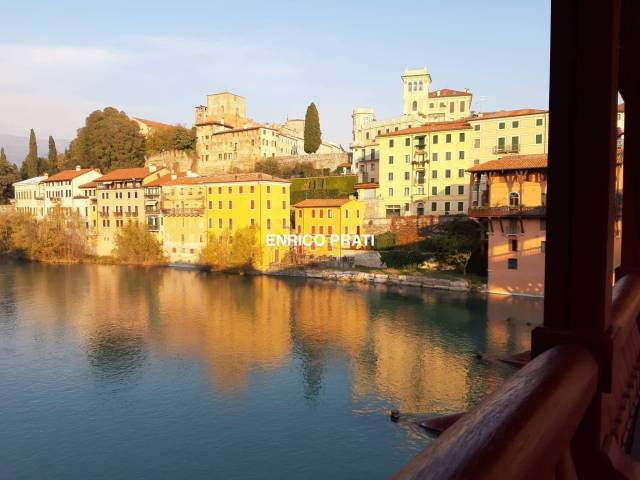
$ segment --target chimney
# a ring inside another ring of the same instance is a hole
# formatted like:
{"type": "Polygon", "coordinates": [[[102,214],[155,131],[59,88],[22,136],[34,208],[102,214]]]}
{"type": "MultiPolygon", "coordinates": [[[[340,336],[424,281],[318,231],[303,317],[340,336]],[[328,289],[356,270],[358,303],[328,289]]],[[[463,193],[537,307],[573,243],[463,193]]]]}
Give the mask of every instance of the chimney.
{"type": "Polygon", "coordinates": [[[76,165],[75,168],[76,171],[80,171],[81,168],[80,165],[76,165]]]}
{"type": "Polygon", "coordinates": [[[48,172],[45,172],[43,176],[45,177],[43,178],[48,178],[49,175],[48,172]]]}
{"type": "Polygon", "coordinates": [[[150,164],[148,168],[150,173],[152,173],[156,171],[156,166],[154,164],[150,164]]]}

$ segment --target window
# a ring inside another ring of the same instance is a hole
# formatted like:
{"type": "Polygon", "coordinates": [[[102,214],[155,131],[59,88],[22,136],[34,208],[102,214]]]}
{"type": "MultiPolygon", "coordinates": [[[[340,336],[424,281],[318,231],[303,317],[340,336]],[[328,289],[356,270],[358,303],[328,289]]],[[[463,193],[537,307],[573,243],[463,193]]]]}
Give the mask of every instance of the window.
{"type": "Polygon", "coordinates": [[[432,157],[432,161],[438,161],[438,154],[437,152],[433,152],[432,157]]]}
{"type": "Polygon", "coordinates": [[[392,148],[394,147],[394,141],[395,140],[391,139],[389,141],[389,147],[392,148]]]}
{"type": "Polygon", "coordinates": [[[389,181],[393,181],[394,177],[393,176],[393,172],[389,172],[388,175],[388,179],[389,181]]]}
{"type": "Polygon", "coordinates": [[[476,124],[475,126],[474,124],[474,131],[479,131],[480,129],[480,124],[476,124]]]}
{"type": "Polygon", "coordinates": [[[519,126],[519,121],[512,121],[512,128],[518,128],[519,126]]]}
{"type": "Polygon", "coordinates": [[[450,210],[450,202],[444,202],[444,210],[447,214],[450,210]]]}
{"type": "Polygon", "coordinates": [[[498,129],[505,129],[505,122],[499,122],[498,127],[498,129]]]}
{"type": "Polygon", "coordinates": [[[324,218],[324,211],[325,210],[321,209],[319,211],[319,218],[324,218]]]}
{"type": "Polygon", "coordinates": [[[327,213],[327,217],[329,218],[333,218],[333,211],[332,209],[328,209],[327,213]]]}
{"type": "Polygon", "coordinates": [[[508,269],[513,270],[517,270],[518,268],[518,260],[515,258],[509,258],[508,261],[508,269]]]}
{"type": "Polygon", "coordinates": [[[513,136],[511,139],[512,148],[513,147],[517,147],[519,144],[519,137],[517,136],[513,136]]]}
{"type": "Polygon", "coordinates": [[[463,212],[464,210],[464,202],[458,202],[457,207],[458,212],[463,212]]]}
{"type": "Polygon", "coordinates": [[[518,251],[518,240],[516,239],[511,239],[509,242],[509,247],[510,251],[514,252],[518,251]]]}
{"type": "Polygon", "coordinates": [[[445,160],[451,160],[451,152],[446,152],[445,155],[445,160]]]}
{"type": "Polygon", "coordinates": [[[464,176],[464,169],[458,169],[458,176],[459,178],[463,178],[464,176]]]}
{"type": "Polygon", "coordinates": [[[389,188],[388,190],[388,194],[391,198],[393,195],[393,188],[389,188]]]}
{"type": "Polygon", "coordinates": [[[454,102],[450,102],[450,113],[453,113],[455,110],[455,104],[454,102]]]}
{"type": "Polygon", "coordinates": [[[437,211],[437,202],[432,202],[431,205],[431,211],[437,211]]]}
{"type": "Polygon", "coordinates": [[[223,208],[222,203],[222,201],[218,201],[218,209],[221,210],[223,208]]]}
{"type": "Polygon", "coordinates": [[[446,195],[450,195],[451,193],[451,187],[449,186],[445,186],[445,189],[444,194],[446,195]]]}
{"type": "Polygon", "coordinates": [[[543,134],[536,134],[535,139],[535,143],[538,144],[542,144],[543,142],[543,134]]]}
{"type": "Polygon", "coordinates": [[[232,230],[233,226],[233,220],[234,219],[230,218],[228,220],[228,226],[229,230],[232,230]]]}
{"type": "Polygon", "coordinates": [[[431,194],[435,196],[436,194],[437,196],[437,188],[436,186],[432,186],[431,194]]]}
{"type": "Polygon", "coordinates": [[[410,196],[410,191],[409,187],[405,187],[404,190],[404,196],[410,196]]]}
{"type": "MultiPolygon", "coordinates": [[[[251,199],[253,200],[250,200],[250,209],[253,210],[255,209],[255,200],[251,199]]],[[[302,211],[299,212],[302,213],[302,211]]]]}
{"type": "Polygon", "coordinates": [[[433,135],[432,139],[432,143],[434,144],[438,144],[438,135],[433,135]]]}
{"type": "Polygon", "coordinates": [[[315,218],[316,214],[315,216],[315,209],[312,209],[311,212],[311,217],[314,218],[315,218]]]}
{"type": "Polygon", "coordinates": [[[228,203],[228,207],[230,210],[233,209],[233,204],[232,200],[229,200],[228,203]]]}
{"type": "Polygon", "coordinates": [[[271,227],[271,219],[267,219],[267,229],[269,229],[270,231],[271,227]]]}
{"type": "Polygon", "coordinates": [[[410,179],[410,175],[411,175],[409,171],[405,171],[404,174],[404,179],[405,181],[409,181],[410,179]]]}
{"type": "Polygon", "coordinates": [[[464,195],[464,191],[465,189],[464,185],[459,185],[458,188],[458,195],[464,195]]]}
{"type": "Polygon", "coordinates": [[[388,159],[388,164],[393,164],[394,162],[394,158],[393,156],[389,156],[388,159]]]}
{"type": "Polygon", "coordinates": [[[349,210],[347,209],[345,209],[345,218],[349,218],[349,210]]]}
{"type": "Polygon", "coordinates": [[[451,171],[450,169],[446,169],[445,172],[445,178],[451,178],[451,171]]]}
{"type": "Polygon", "coordinates": [[[283,200],[282,203],[282,209],[285,210],[287,205],[287,204],[286,200],[283,200]]]}
{"type": "Polygon", "coordinates": [[[410,146],[410,137],[406,137],[408,138],[405,138],[405,146],[410,146]]]}
{"type": "Polygon", "coordinates": [[[266,207],[267,209],[271,209],[271,202],[272,201],[268,200],[266,202],[266,207]]]}
{"type": "Polygon", "coordinates": [[[298,217],[301,218],[302,218],[303,213],[302,209],[299,209],[298,212],[298,217]]]}
{"type": "Polygon", "coordinates": [[[514,207],[518,207],[519,205],[520,200],[520,196],[518,192],[511,192],[509,195],[509,206],[514,207]]]}
{"type": "Polygon", "coordinates": [[[432,179],[436,179],[438,178],[437,175],[437,170],[433,170],[432,173],[432,179]]]}
{"type": "Polygon", "coordinates": [[[218,228],[222,229],[220,228],[222,228],[223,220],[222,218],[219,218],[218,224],[218,228]]]}
{"type": "Polygon", "coordinates": [[[538,118],[537,120],[536,118],[536,126],[542,126],[543,124],[543,120],[542,118],[538,118]]]}
{"type": "Polygon", "coordinates": [[[540,231],[546,231],[546,219],[540,219],[539,226],[540,231]]]}
{"type": "Polygon", "coordinates": [[[474,148],[480,148],[480,139],[474,139],[474,148]]]}
{"type": "Polygon", "coordinates": [[[446,134],[446,135],[445,139],[446,143],[451,143],[451,141],[452,135],[450,134],[446,134]]]}
{"type": "Polygon", "coordinates": [[[465,157],[464,155],[464,151],[459,151],[459,160],[463,160],[465,157]]]}
{"type": "Polygon", "coordinates": [[[417,101],[413,101],[412,106],[412,111],[417,111],[417,101]]]}
{"type": "Polygon", "coordinates": [[[411,162],[410,155],[406,154],[404,158],[405,158],[405,163],[407,163],[407,164],[411,162]]]}
{"type": "Polygon", "coordinates": [[[250,193],[254,193],[255,189],[254,186],[250,186],[250,193]]]}
{"type": "Polygon", "coordinates": [[[459,133],[459,140],[460,142],[464,142],[465,140],[465,134],[466,133],[463,132],[459,133]]]}
{"type": "Polygon", "coordinates": [[[269,186],[267,186],[266,191],[267,193],[271,193],[271,187],[269,186]]]}

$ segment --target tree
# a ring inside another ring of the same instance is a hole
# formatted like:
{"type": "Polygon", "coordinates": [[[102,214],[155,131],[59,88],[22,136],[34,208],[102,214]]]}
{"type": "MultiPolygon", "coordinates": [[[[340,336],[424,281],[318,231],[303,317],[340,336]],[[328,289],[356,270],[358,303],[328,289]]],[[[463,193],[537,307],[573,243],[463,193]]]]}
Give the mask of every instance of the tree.
{"type": "Polygon", "coordinates": [[[281,169],[279,164],[274,158],[268,158],[262,161],[256,161],[254,169],[255,171],[265,173],[271,175],[277,176],[281,174],[281,169]]]}
{"type": "Polygon", "coordinates": [[[321,134],[318,110],[313,102],[308,106],[305,117],[304,138],[304,149],[306,153],[315,153],[321,145],[321,134]]]}
{"type": "Polygon", "coordinates": [[[153,265],[165,263],[166,259],[161,244],[154,235],[150,233],[146,224],[138,222],[130,222],[121,229],[116,236],[114,254],[117,260],[124,264],[143,265],[153,265]]]}
{"type": "Polygon", "coordinates": [[[4,148],[0,148],[0,204],[8,203],[9,199],[13,197],[13,183],[14,183],[20,180],[20,172],[16,166],[8,161],[5,153],[4,148]]]}
{"type": "Polygon", "coordinates": [[[212,238],[202,252],[201,258],[204,263],[217,270],[243,270],[241,271],[253,270],[260,261],[260,248],[258,242],[258,231],[256,227],[245,227],[231,234],[227,230],[220,238],[212,238]]]}
{"type": "Polygon", "coordinates": [[[139,167],[144,166],[145,138],[140,134],[138,125],[123,112],[112,107],[108,107],[103,110],[96,110],[88,116],[83,127],[78,130],[77,137],[71,142],[69,158],[67,166],[79,165],[85,167],[98,168],[105,172],[118,168],[139,167]]]}
{"type": "Polygon", "coordinates": [[[435,225],[428,243],[427,248],[433,252],[436,260],[443,265],[449,265],[466,274],[468,264],[474,252],[478,250],[480,245],[480,236],[477,224],[469,220],[454,219],[435,225]]]}
{"type": "Polygon", "coordinates": [[[48,148],[48,155],[47,159],[48,163],[48,173],[51,175],[58,171],[58,155],[56,146],[53,137],[49,135],[48,148]]]}
{"type": "Polygon", "coordinates": [[[40,162],[38,157],[37,148],[37,143],[35,133],[33,129],[30,130],[29,149],[28,153],[23,162],[21,169],[22,178],[24,179],[38,176],[40,173],[40,162]]]}
{"type": "Polygon", "coordinates": [[[195,133],[195,129],[188,129],[178,125],[175,129],[173,143],[175,149],[180,150],[191,150],[194,148],[196,140],[195,133]]]}
{"type": "Polygon", "coordinates": [[[87,246],[85,226],[82,217],[76,212],[64,211],[60,205],[56,205],[46,217],[37,224],[37,238],[35,243],[32,247],[32,255],[35,260],[53,262],[75,262],[81,260],[86,254],[87,246]]]}

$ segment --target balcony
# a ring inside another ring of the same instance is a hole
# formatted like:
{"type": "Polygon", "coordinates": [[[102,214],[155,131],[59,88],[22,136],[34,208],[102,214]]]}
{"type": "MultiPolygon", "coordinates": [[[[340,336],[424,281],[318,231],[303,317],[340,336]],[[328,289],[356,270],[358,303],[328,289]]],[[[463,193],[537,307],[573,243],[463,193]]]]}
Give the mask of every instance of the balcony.
{"type": "Polygon", "coordinates": [[[138,214],[137,210],[135,211],[126,211],[125,214],[128,217],[134,217],[138,216],[138,214]]]}
{"type": "Polygon", "coordinates": [[[468,215],[473,218],[488,218],[511,217],[529,217],[540,218],[546,216],[546,206],[537,206],[533,207],[529,206],[520,206],[516,207],[506,206],[498,207],[480,206],[478,207],[470,207],[468,215]]]}
{"type": "Polygon", "coordinates": [[[426,144],[419,143],[414,145],[416,152],[423,153],[426,149],[426,144]]]}
{"type": "Polygon", "coordinates": [[[121,217],[123,216],[123,212],[121,211],[114,211],[113,214],[114,217],[121,217]]]}
{"type": "Polygon", "coordinates": [[[179,208],[177,209],[173,208],[170,209],[163,209],[162,211],[165,216],[201,216],[205,213],[203,208],[179,208]]]}
{"type": "Polygon", "coordinates": [[[494,155],[501,154],[509,154],[514,153],[516,154],[520,152],[520,145],[518,144],[513,144],[509,145],[497,145],[493,147],[493,153],[494,155]]]}
{"type": "Polygon", "coordinates": [[[148,224],[148,230],[151,232],[156,232],[160,231],[160,225],[154,225],[148,224]]]}

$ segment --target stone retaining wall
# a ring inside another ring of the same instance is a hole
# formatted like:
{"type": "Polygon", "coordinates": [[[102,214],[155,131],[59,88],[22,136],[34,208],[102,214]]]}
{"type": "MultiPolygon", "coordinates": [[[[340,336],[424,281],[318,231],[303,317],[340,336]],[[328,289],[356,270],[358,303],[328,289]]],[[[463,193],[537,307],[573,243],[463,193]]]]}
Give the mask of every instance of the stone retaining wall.
{"type": "Polygon", "coordinates": [[[421,288],[429,288],[456,291],[472,291],[472,286],[467,280],[449,280],[432,278],[419,276],[387,274],[385,273],[373,273],[353,271],[331,270],[321,270],[287,269],[285,270],[276,270],[268,272],[267,275],[280,276],[288,276],[315,279],[331,280],[344,282],[393,285],[402,286],[409,286],[421,288]]]}

